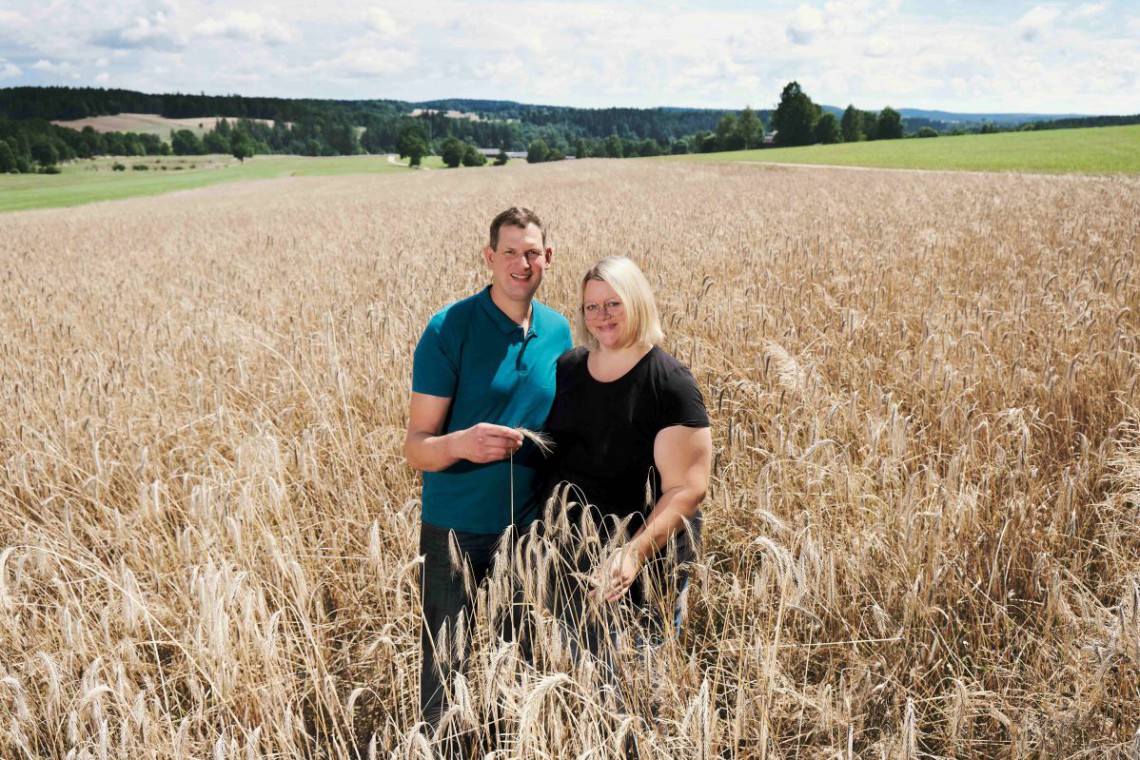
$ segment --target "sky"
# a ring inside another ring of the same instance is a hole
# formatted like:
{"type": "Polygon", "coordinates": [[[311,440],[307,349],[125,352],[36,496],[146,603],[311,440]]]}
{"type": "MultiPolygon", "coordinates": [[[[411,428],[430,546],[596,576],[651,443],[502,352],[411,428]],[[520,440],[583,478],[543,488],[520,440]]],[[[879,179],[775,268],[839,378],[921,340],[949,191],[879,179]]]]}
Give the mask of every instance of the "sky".
{"type": "Polygon", "coordinates": [[[97,86],[154,93],[177,92],[282,97],[423,100],[446,98],[477,98],[584,107],[647,107],[772,108],[785,84],[795,79],[816,103],[878,110],[883,107],[936,109],[962,113],[1131,114],[1140,112],[1140,0],[1085,2],[1022,2],[998,0],[854,0],[747,2],[743,0],[605,2],[601,0],[433,0],[323,3],[307,0],[0,0],[0,88],[27,85],[97,86]]]}

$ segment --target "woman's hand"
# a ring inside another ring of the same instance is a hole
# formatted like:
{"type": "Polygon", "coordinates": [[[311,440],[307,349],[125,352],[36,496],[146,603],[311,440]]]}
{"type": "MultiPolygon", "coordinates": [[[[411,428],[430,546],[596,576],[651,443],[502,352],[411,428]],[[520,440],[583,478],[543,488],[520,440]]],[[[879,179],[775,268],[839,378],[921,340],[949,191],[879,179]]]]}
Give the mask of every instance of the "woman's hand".
{"type": "Polygon", "coordinates": [[[601,579],[602,594],[607,602],[614,603],[625,595],[640,572],[644,561],[643,555],[635,542],[631,542],[610,556],[602,568],[601,579]]]}

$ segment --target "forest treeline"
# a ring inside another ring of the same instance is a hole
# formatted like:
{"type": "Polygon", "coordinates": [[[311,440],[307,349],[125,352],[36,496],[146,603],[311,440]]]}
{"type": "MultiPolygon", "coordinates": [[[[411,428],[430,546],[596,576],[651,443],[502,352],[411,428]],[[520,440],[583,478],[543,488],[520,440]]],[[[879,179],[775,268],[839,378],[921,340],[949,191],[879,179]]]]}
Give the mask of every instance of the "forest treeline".
{"type": "Polygon", "coordinates": [[[969,126],[924,118],[906,118],[889,106],[877,112],[850,107],[843,111],[816,105],[796,81],[785,86],[776,109],[742,111],[671,108],[582,108],[529,105],[515,102],[453,99],[414,103],[396,100],[324,100],[182,94],[150,94],[118,89],[55,87],[17,87],[0,89],[0,172],[58,171],[58,162],[101,155],[142,155],[230,153],[240,158],[269,153],[322,156],[396,152],[417,164],[425,154],[443,154],[450,165],[479,163],[477,149],[500,150],[500,164],[509,152],[526,152],[530,162],[557,160],[568,156],[613,158],[751,149],[767,145],[780,146],[937,136],[947,134],[1140,123],[1140,116],[1094,117],[1017,125],[977,124],[969,126]],[[197,118],[217,125],[201,134],[189,129],[173,130],[165,138],[149,134],[101,133],[90,127],[77,130],[51,123],[124,113],[156,114],[169,118],[197,118]]]}
{"type": "Polygon", "coordinates": [[[96,139],[66,137],[48,123],[125,113],[157,114],[169,118],[233,118],[219,135],[187,136],[191,131],[172,133],[169,142],[174,153],[219,152],[226,140],[239,140],[257,153],[285,153],[312,156],[396,152],[402,132],[422,133],[431,153],[449,137],[484,148],[524,152],[533,141],[543,141],[568,153],[581,140],[600,140],[615,136],[625,143],[651,139],[664,146],[703,129],[712,129],[727,111],[691,109],[578,108],[528,105],[504,101],[434,101],[416,103],[394,100],[311,100],[182,94],[148,94],[119,89],[51,87],[14,87],[0,90],[0,140],[8,140],[11,153],[29,163],[53,155],[43,144],[51,145],[61,161],[89,154],[96,139]],[[473,114],[476,118],[448,116],[451,109],[473,114]]]}

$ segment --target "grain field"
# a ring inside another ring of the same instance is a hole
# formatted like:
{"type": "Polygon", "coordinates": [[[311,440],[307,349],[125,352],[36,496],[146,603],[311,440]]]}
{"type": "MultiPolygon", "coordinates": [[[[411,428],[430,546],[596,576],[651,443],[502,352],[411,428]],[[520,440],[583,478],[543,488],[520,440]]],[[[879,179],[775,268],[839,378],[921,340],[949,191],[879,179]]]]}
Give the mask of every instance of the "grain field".
{"type": "MultiPolygon", "coordinates": [[[[585,266],[608,253],[627,253],[644,267],[662,305],[667,349],[691,366],[711,411],[715,458],[702,555],[695,569],[683,635],[655,648],[623,648],[623,696],[639,709],[615,710],[590,663],[574,662],[557,647],[530,662],[477,626],[473,664],[449,723],[474,729],[500,757],[614,757],[633,735],[643,758],[1137,757],[1140,741],[1140,190],[1137,180],[1009,175],[933,175],[590,160],[538,166],[371,177],[286,179],[70,209],[0,216],[0,756],[7,758],[429,758],[432,738],[416,723],[418,652],[417,478],[401,456],[414,342],[432,312],[488,280],[479,253],[491,216],[511,204],[531,205],[550,225],[556,258],[539,297],[569,314],[585,266]]],[[[479,614],[495,615],[493,588],[479,614]]]]}

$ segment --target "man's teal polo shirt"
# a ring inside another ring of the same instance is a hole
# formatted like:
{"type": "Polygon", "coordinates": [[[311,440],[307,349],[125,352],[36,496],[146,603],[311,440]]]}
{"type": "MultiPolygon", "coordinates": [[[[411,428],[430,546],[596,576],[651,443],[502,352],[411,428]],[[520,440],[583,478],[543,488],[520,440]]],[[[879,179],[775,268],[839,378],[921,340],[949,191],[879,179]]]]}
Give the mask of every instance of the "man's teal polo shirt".
{"type": "MultiPolygon", "coordinates": [[[[556,359],[573,345],[568,323],[561,313],[533,301],[530,328],[526,333],[493,303],[489,287],[473,296],[449,305],[431,318],[414,351],[413,392],[452,399],[444,430],[447,434],[483,422],[539,430],[546,421],[556,390],[556,359]]],[[[462,460],[440,472],[425,472],[422,499],[422,520],[437,527],[475,533],[490,534],[502,532],[512,521],[512,460],[481,464],[462,460]]],[[[535,470],[523,462],[534,462],[529,442],[513,459],[514,523],[524,525],[534,520],[537,505],[526,511],[531,500],[535,470]]]]}

